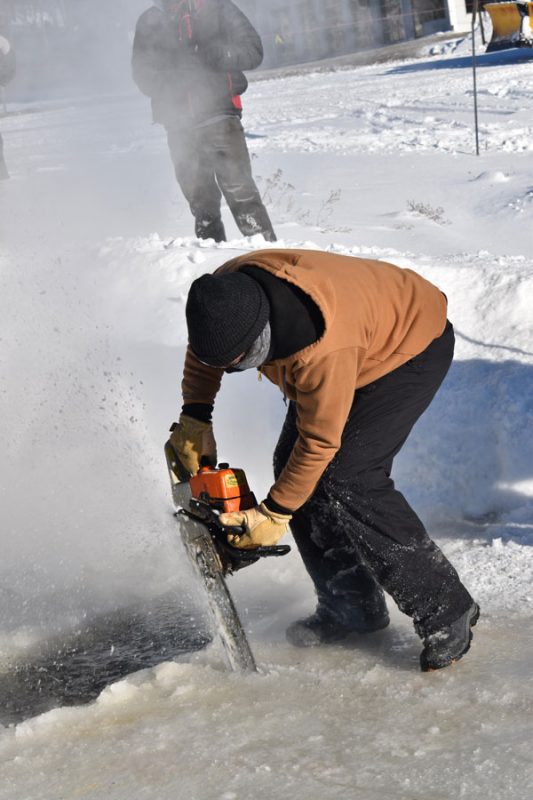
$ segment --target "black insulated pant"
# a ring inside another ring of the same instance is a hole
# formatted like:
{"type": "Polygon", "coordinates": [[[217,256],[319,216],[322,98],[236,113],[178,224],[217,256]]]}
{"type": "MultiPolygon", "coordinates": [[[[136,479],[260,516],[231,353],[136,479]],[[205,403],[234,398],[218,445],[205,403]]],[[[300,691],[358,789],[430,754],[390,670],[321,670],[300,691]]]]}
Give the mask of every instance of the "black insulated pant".
{"type": "Polygon", "coordinates": [[[221,215],[221,200],[223,195],[243,236],[262,234],[267,241],[276,241],[272,225],[252,175],[250,159],[241,122],[237,117],[228,117],[205,126],[186,130],[167,130],[168,142],[177,180],[195,219],[195,233],[198,238],[213,238],[217,241],[225,241],[226,237],[221,215]]]}
{"type": "MultiPolygon", "coordinates": [[[[473,601],[452,566],[428,535],[421,521],[395,486],[390,476],[394,457],[400,450],[416,421],[428,406],[447,373],[453,357],[454,341],[453,326],[448,322],[444,333],[422,353],[375,382],[358,390],[343,434],[341,447],[319,482],[313,496],[294,514],[291,529],[307,570],[315,585],[319,601],[343,619],[349,620],[351,609],[382,588],[391,595],[401,610],[412,618],[420,635],[425,636],[452,622],[465,612],[473,601]]],[[[291,402],[274,456],[274,473],[278,476],[288,459],[297,437],[295,406],[291,402]]]]}

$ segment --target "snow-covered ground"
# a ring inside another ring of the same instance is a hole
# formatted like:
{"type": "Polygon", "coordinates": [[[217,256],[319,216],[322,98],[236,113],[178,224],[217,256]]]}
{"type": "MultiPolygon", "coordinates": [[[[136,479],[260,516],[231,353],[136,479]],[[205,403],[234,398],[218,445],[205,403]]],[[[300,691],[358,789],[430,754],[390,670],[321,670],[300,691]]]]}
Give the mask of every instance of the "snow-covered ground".
{"type": "MultiPolygon", "coordinates": [[[[185,342],[184,302],[191,280],[237,253],[264,246],[263,240],[242,240],[226,212],[230,242],[218,246],[191,238],[192,220],[175,186],[162,130],[151,126],[147,102],[135,95],[28,109],[0,121],[13,180],[0,185],[0,381],[2,552],[0,573],[0,799],[15,800],[99,799],[292,800],[402,798],[530,800],[533,792],[532,741],[533,501],[533,59],[523,50],[481,58],[478,75],[481,156],[474,155],[472,78],[465,50],[446,44],[440,54],[404,62],[252,83],[245,99],[245,121],[254,168],[283,247],[309,247],[380,258],[417,269],[446,292],[457,334],[457,358],[445,385],[397,460],[396,479],[483,608],[471,652],[457,666],[432,675],[418,672],[419,643],[408,620],[393,608],[391,628],[347,646],[301,653],[284,642],[284,627],[314,606],[312,590],[296,553],[276,563],[253,565],[230,582],[261,671],[257,677],[228,674],[216,645],[171,659],[108,686],[92,704],[48,710],[43,687],[59,683],[50,696],[67,697],[57,672],[74,636],[99,635],[112,658],[122,635],[102,636],[102,619],[124,619],[145,652],[162,633],[160,613],[140,621],[127,610],[175,606],[184,637],[205,634],[202,602],[181,551],[171,507],[161,449],[169,424],[179,412],[179,382],[185,342]]],[[[245,467],[258,496],[269,487],[271,454],[285,409],[276,390],[246,373],[226,378],[214,418],[220,457],[245,467]]],[[[81,660],[85,678],[95,666],[81,660]]]]}

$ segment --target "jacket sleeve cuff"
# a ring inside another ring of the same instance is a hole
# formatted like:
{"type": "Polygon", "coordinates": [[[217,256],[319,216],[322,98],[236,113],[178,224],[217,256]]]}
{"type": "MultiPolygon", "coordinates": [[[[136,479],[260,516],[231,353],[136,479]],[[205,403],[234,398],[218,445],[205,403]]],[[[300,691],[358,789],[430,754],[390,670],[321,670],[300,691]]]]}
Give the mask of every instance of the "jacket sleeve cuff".
{"type": "Polygon", "coordinates": [[[270,511],[275,514],[288,515],[292,515],[294,512],[294,510],[284,507],[277,503],[273,499],[270,494],[267,497],[263,502],[266,507],[270,511]]]}
{"type": "Polygon", "coordinates": [[[185,403],[182,407],[181,413],[192,418],[206,423],[210,423],[212,419],[212,415],[214,407],[212,404],[196,403],[185,403]]]}

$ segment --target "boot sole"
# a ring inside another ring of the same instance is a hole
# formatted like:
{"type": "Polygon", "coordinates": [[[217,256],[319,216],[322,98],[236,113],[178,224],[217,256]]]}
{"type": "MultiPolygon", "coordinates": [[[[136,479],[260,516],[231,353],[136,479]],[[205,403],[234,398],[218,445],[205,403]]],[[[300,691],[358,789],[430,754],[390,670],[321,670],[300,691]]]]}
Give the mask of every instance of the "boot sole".
{"type": "Polygon", "coordinates": [[[468,621],[469,633],[469,641],[465,648],[459,655],[447,662],[442,664],[433,666],[423,661],[421,655],[421,670],[424,672],[434,672],[452,665],[458,661],[469,651],[473,637],[472,629],[478,622],[480,614],[480,606],[476,603],[468,621]]]}

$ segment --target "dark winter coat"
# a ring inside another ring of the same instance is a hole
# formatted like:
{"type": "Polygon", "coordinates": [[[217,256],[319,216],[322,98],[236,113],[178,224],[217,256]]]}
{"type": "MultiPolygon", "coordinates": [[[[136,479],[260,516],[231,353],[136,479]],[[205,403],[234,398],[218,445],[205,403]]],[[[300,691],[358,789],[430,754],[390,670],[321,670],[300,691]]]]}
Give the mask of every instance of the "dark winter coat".
{"type": "Polygon", "coordinates": [[[7,37],[0,32],[0,38],[5,40],[10,48],[7,54],[4,54],[1,47],[0,50],[0,86],[3,87],[7,85],[14,77],[16,68],[16,64],[15,53],[7,37]]]}
{"type": "Polygon", "coordinates": [[[241,115],[240,95],[246,90],[248,83],[242,71],[256,68],[262,62],[263,52],[260,37],[244,14],[229,0],[184,0],[176,3],[177,13],[171,16],[159,3],[142,14],[137,23],[132,58],[133,78],[142,92],[151,98],[154,121],[162,123],[168,129],[192,127],[223,116],[241,115]]]}

